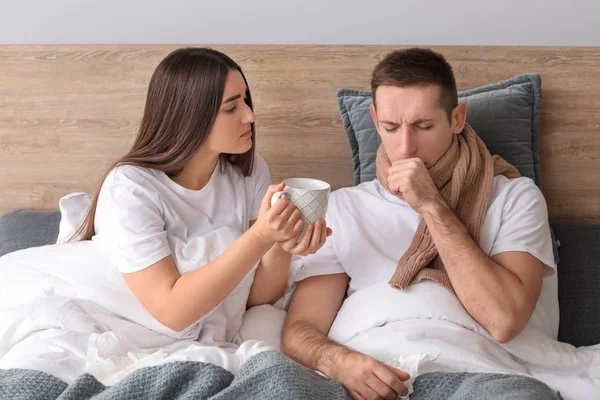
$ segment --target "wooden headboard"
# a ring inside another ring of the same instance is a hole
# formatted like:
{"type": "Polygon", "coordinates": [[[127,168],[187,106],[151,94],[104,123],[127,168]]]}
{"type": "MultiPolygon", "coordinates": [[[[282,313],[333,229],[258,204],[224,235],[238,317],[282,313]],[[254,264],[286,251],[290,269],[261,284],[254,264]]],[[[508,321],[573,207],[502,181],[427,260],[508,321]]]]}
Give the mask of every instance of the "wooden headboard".
{"type": "MultiPolygon", "coordinates": [[[[15,209],[57,209],[59,197],[77,191],[92,192],[106,168],[126,151],[136,133],[143,109],[148,81],[155,67],[166,54],[180,46],[116,45],[0,45],[0,213],[15,209]]],[[[335,97],[336,89],[342,87],[368,89],[371,71],[384,54],[398,46],[227,45],[213,47],[228,54],[243,67],[253,93],[257,118],[257,148],[270,165],[274,181],[293,176],[305,176],[327,180],[335,188],[352,185],[352,167],[350,151],[338,111],[335,97]]],[[[544,191],[552,220],[600,222],[600,48],[530,47],[465,47],[433,47],[446,56],[454,68],[459,90],[485,85],[528,72],[540,73],[543,84],[541,154],[544,191]]]]}

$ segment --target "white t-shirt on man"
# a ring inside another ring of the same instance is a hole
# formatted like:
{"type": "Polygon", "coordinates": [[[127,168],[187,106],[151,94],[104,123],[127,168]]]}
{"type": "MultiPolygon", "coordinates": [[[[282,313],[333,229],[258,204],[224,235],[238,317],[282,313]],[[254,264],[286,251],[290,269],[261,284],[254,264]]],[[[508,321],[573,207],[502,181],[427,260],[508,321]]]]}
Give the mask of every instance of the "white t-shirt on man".
{"type": "MultiPolygon", "coordinates": [[[[260,206],[271,180],[268,166],[262,157],[256,153],[252,174],[245,178],[240,169],[226,162],[218,162],[207,185],[200,190],[191,190],[178,185],[162,171],[130,165],[118,166],[109,173],[101,188],[95,218],[95,235],[93,239],[109,254],[113,265],[109,266],[123,273],[130,273],[142,270],[171,255],[179,272],[183,274],[202,267],[219,256],[249,228],[249,223],[257,218],[260,206]]],[[[144,326],[177,338],[197,339],[203,343],[218,343],[235,342],[240,328],[256,265],[224,301],[204,317],[181,332],[175,332],[162,325],[145,310],[140,310],[139,306],[124,307],[122,315],[144,326]]]]}
{"type": "MultiPolygon", "coordinates": [[[[331,194],[326,219],[333,232],[323,247],[315,254],[304,257],[295,277],[296,282],[317,275],[345,273],[350,277],[348,293],[350,300],[354,293],[370,289],[379,293],[388,291],[387,281],[391,278],[401,257],[409,247],[422,217],[405,202],[382,187],[377,179],[351,188],[339,189],[331,194]]],[[[555,339],[558,333],[559,314],[557,295],[557,280],[546,203],[541,192],[531,179],[525,177],[510,180],[503,176],[495,176],[488,209],[483,224],[479,246],[490,257],[503,252],[514,251],[530,253],[545,265],[542,290],[536,309],[528,323],[555,339]]],[[[432,281],[423,281],[404,291],[406,296],[425,296],[419,299],[413,297],[415,304],[431,304],[433,309],[442,302],[447,305],[450,291],[432,281]]],[[[382,316],[378,324],[385,324],[386,315],[392,315],[394,310],[403,304],[386,304],[387,310],[377,310],[382,316]]],[[[426,318],[450,319],[447,315],[437,315],[434,310],[426,318]]],[[[355,325],[361,323],[357,315],[355,325]]],[[[335,322],[330,334],[336,330],[335,322]]]]}

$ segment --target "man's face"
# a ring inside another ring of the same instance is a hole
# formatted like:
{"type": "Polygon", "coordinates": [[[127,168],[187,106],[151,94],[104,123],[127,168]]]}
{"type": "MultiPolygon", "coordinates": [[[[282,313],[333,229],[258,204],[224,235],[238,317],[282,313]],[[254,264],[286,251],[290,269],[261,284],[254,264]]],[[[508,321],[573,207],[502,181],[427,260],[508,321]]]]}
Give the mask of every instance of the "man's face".
{"type": "Polygon", "coordinates": [[[415,86],[407,87],[381,86],[376,89],[376,101],[377,107],[371,106],[371,113],[377,129],[391,162],[414,157],[420,158],[428,168],[434,165],[449,148],[454,134],[460,133],[464,127],[465,105],[459,105],[452,112],[452,123],[449,122],[446,112],[440,105],[440,87],[435,85],[421,87],[415,86]]]}

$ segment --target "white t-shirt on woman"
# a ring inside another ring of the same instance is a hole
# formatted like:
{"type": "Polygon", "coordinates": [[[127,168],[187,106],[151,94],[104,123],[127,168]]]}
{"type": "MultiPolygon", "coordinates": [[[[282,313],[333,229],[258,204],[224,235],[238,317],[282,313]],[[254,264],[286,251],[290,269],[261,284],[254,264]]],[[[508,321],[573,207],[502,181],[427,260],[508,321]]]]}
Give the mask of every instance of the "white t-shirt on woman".
{"type": "MultiPolygon", "coordinates": [[[[111,268],[124,273],[130,273],[142,270],[170,255],[181,275],[200,268],[218,257],[249,228],[249,223],[257,218],[261,202],[271,181],[268,166],[262,157],[256,153],[252,174],[245,178],[240,169],[229,164],[219,161],[207,185],[200,190],[189,190],[176,183],[163,172],[152,169],[128,165],[118,166],[109,173],[101,188],[95,218],[96,234],[93,239],[108,253],[112,262],[111,268]]],[[[215,344],[236,342],[255,270],[255,266],[224,301],[204,317],[181,332],[172,331],[158,322],[139,304],[124,305],[122,315],[139,324],[176,338],[197,339],[202,343],[215,344]]]]}

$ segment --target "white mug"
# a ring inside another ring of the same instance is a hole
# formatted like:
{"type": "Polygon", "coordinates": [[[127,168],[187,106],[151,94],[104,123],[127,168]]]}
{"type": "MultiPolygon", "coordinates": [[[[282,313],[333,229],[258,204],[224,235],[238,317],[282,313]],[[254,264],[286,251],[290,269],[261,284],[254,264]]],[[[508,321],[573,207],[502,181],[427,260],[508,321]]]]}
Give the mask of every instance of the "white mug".
{"type": "Polygon", "coordinates": [[[272,207],[279,198],[284,198],[290,201],[297,207],[301,214],[304,224],[302,231],[298,239],[298,243],[304,235],[307,224],[314,223],[320,219],[325,219],[327,211],[329,194],[330,194],[330,185],[326,182],[315,179],[305,178],[291,178],[284,180],[286,185],[283,191],[276,192],[272,197],[271,202],[272,207]]]}

